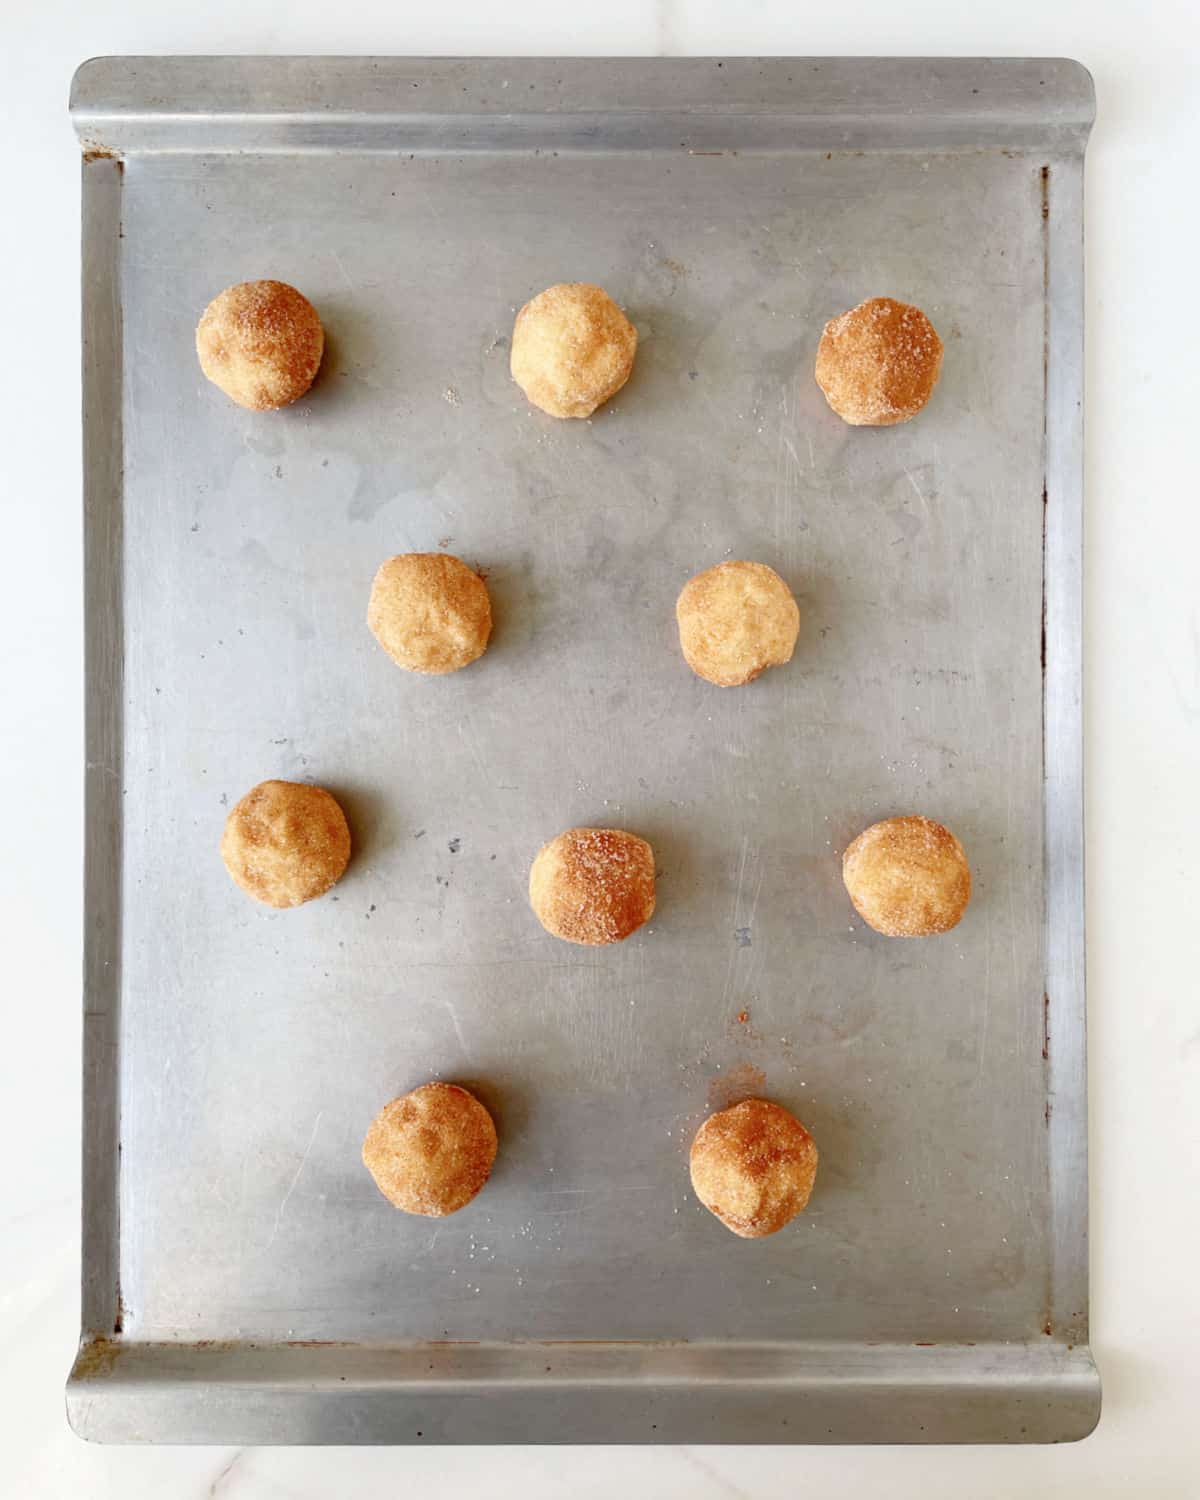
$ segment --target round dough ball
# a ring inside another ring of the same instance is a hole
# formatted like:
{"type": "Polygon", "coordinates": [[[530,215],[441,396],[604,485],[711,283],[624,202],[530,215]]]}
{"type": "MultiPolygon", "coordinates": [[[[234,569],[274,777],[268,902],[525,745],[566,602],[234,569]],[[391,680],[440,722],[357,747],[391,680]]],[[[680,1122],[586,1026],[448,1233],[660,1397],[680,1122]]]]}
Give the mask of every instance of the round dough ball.
{"type": "Polygon", "coordinates": [[[554,285],[533,298],[518,313],[513,330],[510,365],[513,378],[533,404],[554,417],[586,418],[618,391],[631,376],[637,344],[636,330],[604,289],[584,282],[554,285]]]}
{"type": "Polygon", "coordinates": [[[783,579],[766,564],[744,561],[725,561],[695,576],[685,586],[678,598],[676,609],[682,652],[692,670],[707,681],[724,687],[746,684],[766,669],[790,661],[799,630],[799,607],[783,579]]]}
{"type": "Polygon", "coordinates": [[[497,1151],[497,1133],[489,1112],[470,1092],[456,1085],[432,1081],[388,1103],[370,1126],[363,1143],[362,1158],[380,1191],[395,1207],[412,1214],[439,1217],[456,1212],[473,1199],[487,1182],[497,1151]]]}
{"type": "Polygon", "coordinates": [[[316,310],[298,290],[274,279],[237,284],[220,293],[205,310],[196,331],[196,345],[202,372],[238,405],[253,410],[271,410],[286,406],[305,394],[316,377],[324,349],[324,332],[316,310]]]}
{"type": "Polygon", "coordinates": [[[576,944],[597,946],[623,941],[652,916],[655,908],[655,871],[653,850],[645,840],[623,830],[586,828],[568,829],[544,846],[535,858],[530,872],[529,891],[531,906],[545,929],[555,936],[576,944]]]}
{"type": "Polygon", "coordinates": [[[341,807],[330,793],[319,786],[270,779],[254,787],[229,811],[221,843],[221,854],[229,874],[242,889],[259,901],[276,908],[294,907],[320,896],[336,883],[348,865],[351,849],[350,832],[341,807]]]}
{"type": "Polygon", "coordinates": [[[779,1231],[808,1204],[818,1165],[817,1145],[805,1127],[785,1108],[763,1099],[750,1099],[710,1116],[698,1130],[690,1150],[690,1179],[699,1200],[734,1233],[745,1238],[760,1238],[779,1231]]]}
{"type": "Polygon", "coordinates": [[[873,929],[887,936],[911,937],[943,933],[959,924],[971,896],[971,874],[963,847],[947,828],[921,815],[889,818],[867,828],[846,850],[843,857],[843,882],[858,913],[873,929]]]}
{"type": "Polygon", "coordinates": [[[382,647],[397,664],[407,670],[427,674],[448,674],[470,664],[485,652],[493,625],[488,590],[479,575],[456,557],[444,553],[399,555],[383,563],[374,578],[368,609],[368,625],[382,647]]]}
{"type": "Polygon", "coordinates": [[[886,298],[871,298],[826,324],[816,358],[816,380],[831,408],[850,425],[892,426],[909,420],[928,402],[939,377],[943,350],[942,341],[921,309],[886,298]]]}

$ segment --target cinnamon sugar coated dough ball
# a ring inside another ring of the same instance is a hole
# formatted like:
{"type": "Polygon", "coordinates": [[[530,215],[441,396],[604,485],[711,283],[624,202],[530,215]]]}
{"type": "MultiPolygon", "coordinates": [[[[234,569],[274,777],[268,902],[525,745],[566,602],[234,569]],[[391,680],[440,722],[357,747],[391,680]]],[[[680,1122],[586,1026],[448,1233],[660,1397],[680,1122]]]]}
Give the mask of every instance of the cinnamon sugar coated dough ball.
{"type": "Polygon", "coordinates": [[[843,881],[857,912],[872,928],[885,935],[903,937],[933,935],[953,929],[962,918],[971,896],[971,872],[961,844],[949,830],[924,816],[912,815],[889,818],[868,828],[852,842],[843,855],[843,881]]]}
{"type": "Polygon", "coordinates": [[[871,298],[827,324],[821,338],[816,359],[816,380],[831,408],[850,425],[892,426],[910,420],[928,402],[939,377],[943,350],[942,341],[921,309],[886,298],[871,298]]]}
{"type": "Polygon", "coordinates": [[[489,1112],[470,1092],[456,1085],[432,1081],[388,1103],[370,1126],[363,1143],[362,1158],[381,1193],[397,1208],[412,1214],[440,1217],[456,1212],[473,1199],[487,1182],[497,1151],[497,1133],[489,1112]]]}
{"type": "Polygon", "coordinates": [[[368,609],[368,625],[380,644],[397,665],[414,672],[437,675],[454,672],[476,660],[485,652],[492,628],[490,600],[484,580],[461,560],[448,554],[413,554],[395,556],[380,566],[373,583],[368,609]]]}
{"type": "Polygon", "coordinates": [[[338,881],[347,866],[351,850],[350,832],[342,809],[330,793],[319,786],[270,779],[256,786],[236,804],[227,817],[220,852],[229,874],[244,891],[266,905],[282,909],[297,906],[324,894],[338,881]]]}
{"type": "Polygon", "coordinates": [[[807,1129],[785,1108],[763,1099],[750,1099],[710,1116],[697,1131],[690,1152],[690,1177],[699,1201],[735,1234],[747,1238],[764,1237],[780,1230],[807,1205],[819,1163],[817,1147],[807,1129]]]}
{"type": "Polygon", "coordinates": [[[529,891],[531,906],[545,929],[553,935],[575,944],[598,946],[622,941],[648,920],[655,910],[655,872],[653,851],[647,841],[620,829],[574,828],[563,832],[543,847],[535,859],[530,872],[529,891]]]}
{"type": "Polygon", "coordinates": [[[269,410],[284,407],[305,394],[316,377],[324,349],[324,332],[316,310],[298,290],[280,281],[264,280],[237,284],[220,293],[204,311],[196,331],[196,345],[202,372],[238,405],[253,410],[269,410]]]}
{"type": "Polygon", "coordinates": [[[739,686],[752,680],[768,668],[790,661],[799,630],[799,609],[787,585],[773,569],[761,563],[729,560],[703,572],[688,581],[677,600],[676,612],[682,653],[694,673],[719,686],[739,686]]]}
{"type": "Polygon", "coordinates": [[[516,316],[512,338],[510,369],[515,381],[534,405],[556,418],[586,418],[624,386],[633,369],[638,334],[616,303],[599,287],[584,282],[553,285],[526,304],[516,316]]]}

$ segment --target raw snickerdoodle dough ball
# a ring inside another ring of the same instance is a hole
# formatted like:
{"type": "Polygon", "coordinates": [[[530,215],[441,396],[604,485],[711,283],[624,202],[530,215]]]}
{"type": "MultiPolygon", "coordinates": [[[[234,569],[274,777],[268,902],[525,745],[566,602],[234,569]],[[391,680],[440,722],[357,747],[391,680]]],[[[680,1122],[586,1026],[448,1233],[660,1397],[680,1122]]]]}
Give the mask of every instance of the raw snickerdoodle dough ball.
{"type": "Polygon", "coordinates": [[[221,854],[229,874],[242,889],[259,901],[276,908],[294,907],[325,894],[343,874],[351,853],[350,832],[341,807],[330,793],[319,786],[270,779],[254,787],[229,811],[221,843],[221,854]]]}
{"type": "Polygon", "coordinates": [[[324,349],[324,332],[316,310],[298,290],[280,281],[263,280],[238,284],[223,291],[207,307],[196,330],[196,345],[202,372],[238,405],[253,410],[278,409],[295,401],[307,392],[316,376],[324,349]]]}
{"type": "Polygon", "coordinates": [[[799,630],[799,611],[795,600],[783,579],[767,565],[746,561],[726,561],[695,576],[684,587],[677,602],[676,610],[682,653],[695,674],[721,687],[748,683],[767,668],[790,661],[799,630]]]}
{"type": "Polygon", "coordinates": [[[412,554],[398,555],[383,563],[374,578],[368,609],[368,625],[382,647],[400,667],[423,674],[448,674],[469,664],[485,653],[492,626],[490,599],[481,576],[451,554],[412,554]]]}
{"type": "Polygon", "coordinates": [[[816,380],[831,408],[850,425],[892,426],[910,420],[928,402],[939,376],[944,346],[922,309],[887,298],[871,298],[826,324],[816,358],[816,380]]]}
{"type": "Polygon", "coordinates": [[[585,828],[568,829],[543,847],[532,864],[529,885],[530,904],[545,929],[561,939],[583,945],[602,945],[620,942],[651,918],[655,908],[655,871],[653,850],[645,840],[622,830],[585,828]]]}
{"type": "Polygon", "coordinates": [[[869,827],[852,842],[843,855],[843,881],[857,912],[872,928],[885,935],[902,937],[932,935],[952,929],[961,920],[971,896],[971,873],[961,843],[947,828],[923,816],[912,815],[889,818],[869,827]]]}
{"type": "Polygon", "coordinates": [[[489,1112],[470,1092],[456,1085],[432,1081],[388,1103],[368,1128],[361,1156],[380,1191],[395,1207],[412,1214],[439,1217],[454,1213],[473,1199],[487,1182],[497,1151],[497,1133],[489,1112]]]}
{"type": "Polygon", "coordinates": [[[808,1204],[818,1165],[817,1145],[805,1127],[785,1108],[763,1099],[750,1099],[708,1117],[694,1137],[690,1155],[691,1182],[699,1200],[736,1235],[748,1238],[764,1237],[778,1231],[808,1204]]]}
{"type": "Polygon", "coordinates": [[[510,368],[514,379],[532,403],[554,417],[587,418],[627,382],[633,367],[637,343],[637,331],[604,290],[585,282],[553,285],[528,302],[516,316],[512,338],[510,368]]]}

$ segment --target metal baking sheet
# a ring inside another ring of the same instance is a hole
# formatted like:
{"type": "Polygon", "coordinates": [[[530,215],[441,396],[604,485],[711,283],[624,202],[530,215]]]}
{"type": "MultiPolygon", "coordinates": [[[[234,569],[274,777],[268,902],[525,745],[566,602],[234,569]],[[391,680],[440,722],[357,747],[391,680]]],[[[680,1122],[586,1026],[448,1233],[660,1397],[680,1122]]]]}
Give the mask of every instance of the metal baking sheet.
{"type": "Polygon", "coordinates": [[[85,64],[72,92],[83,163],[88,669],[86,1078],[83,1342],[67,1391],[71,1422],[89,1439],[178,1442],[755,1441],[1042,1441],[1081,1437],[1097,1420],[1100,1387],[1087,1344],[1080,668],[1082,156],[1094,110],[1090,78],[1071,61],[125,59],[85,64]],[[360,1166],[361,1135],[382,1102],[435,1075],[475,1087],[497,1117],[502,1145],[493,1182],[468,1210],[437,1224],[393,1212],[360,1166]],[[759,1092],[794,1108],[819,1140],[822,1166],[809,1212],[770,1240],[738,1242],[688,1192],[687,1145],[708,1109],[759,1092]],[[633,381],[590,421],[558,423],[528,408],[507,374],[507,342],[517,305],[562,278],[599,281],[629,310],[642,340],[633,381]],[[329,346],[313,393],[281,414],[241,412],[200,377],[192,343],[198,312],[227,283],[267,275],[296,283],[321,310],[329,346]],[[347,806],[357,852],[331,897],[284,914],[247,903],[216,856],[226,807],[269,776],[319,780],[347,806]],[[830,413],[811,378],[816,341],[827,318],[880,291],[923,305],[946,340],[943,380],[921,418],[898,428],[852,431],[830,413]],[[959,930],[929,943],[881,939],[856,920],[840,883],[840,850],[869,821],[921,809],[958,831],[976,871],[975,899],[959,930]],[[653,841],[661,874],[654,922],[619,948],[579,950],[542,933],[524,896],[532,854],[562,827],[624,825],[653,841]],[[443,547],[486,569],[497,625],[486,659],[450,679],[398,673],[364,627],[368,585],[386,555],[443,547]],[[732,693],[694,679],[677,652],[672,604],[689,575],[730,555],[770,562],[797,592],[804,622],[794,663],[732,693]]]}

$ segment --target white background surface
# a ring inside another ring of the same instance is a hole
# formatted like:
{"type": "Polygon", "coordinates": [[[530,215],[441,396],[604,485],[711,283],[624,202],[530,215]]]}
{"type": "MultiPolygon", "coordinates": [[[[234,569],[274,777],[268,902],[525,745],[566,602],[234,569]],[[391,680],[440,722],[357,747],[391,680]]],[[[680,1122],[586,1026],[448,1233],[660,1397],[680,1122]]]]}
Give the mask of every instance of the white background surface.
{"type": "Polygon", "coordinates": [[[905,0],[808,7],[791,0],[553,3],[549,0],[343,0],[217,0],[176,10],[165,0],[108,5],[92,0],[11,0],[0,6],[0,103],[5,151],[0,229],[4,346],[0,354],[0,977],[0,1490],[18,1500],[98,1496],[162,1500],[388,1496],[430,1488],[440,1496],[604,1497],[791,1497],[804,1490],[854,1497],[1195,1500],[1200,1494],[1200,1379],[1197,1375],[1200,1116],[1200,495],[1194,459],[1198,403],[1196,246],[1200,239],[1200,8],[1191,0],[905,0]],[[653,1449],[359,1450],[99,1449],[78,1443],[64,1423],[62,1389],[77,1335],[82,776],[77,149],[65,112],[71,71],[89,54],[142,52],[1072,55],[1095,73],[1100,115],[1088,154],[1087,700],[1093,1335],[1106,1395],[1100,1429],[1082,1444],[1048,1449],[653,1449]]]}

